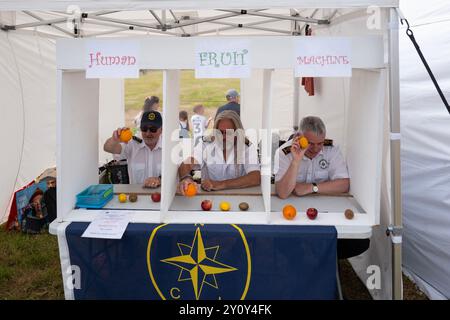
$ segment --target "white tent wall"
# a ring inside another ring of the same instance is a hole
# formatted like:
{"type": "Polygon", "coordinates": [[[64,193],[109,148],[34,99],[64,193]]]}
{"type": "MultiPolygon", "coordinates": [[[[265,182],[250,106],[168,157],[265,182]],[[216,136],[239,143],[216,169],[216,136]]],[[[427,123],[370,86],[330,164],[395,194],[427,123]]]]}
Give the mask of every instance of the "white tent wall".
{"type": "Polygon", "coordinates": [[[55,114],[56,98],[55,83],[56,79],[55,58],[55,46],[51,40],[37,36],[12,33],[0,32],[0,71],[1,75],[0,79],[1,113],[3,117],[2,128],[6,134],[4,141],[4,150],[0,159],[0,166],[2,170],[2,177],[0,181],[0,220],[3,221],[7,219],[11,197],[15,190],[35,179],[42,171],[55,164],[55,149],[56,137],[55,130],[56,118],[55,114]]]}
{"type": "MultiPolygon", "coordinates": [[[[0,95],[1,99],[0,108],[3,118],[2,129],[8,133],[3,153],[0,159],[0,167],[2,171],[0,182],[0,224],[8,218],[11,199],[14,191],[31,182],[46,169],[56,165],[56,66],[55,41],[36,33],[24,32],[8,32],[0,31],[0,95]]],[[[99,105],[100,111],[99,142],[99,158],[101,162],[112,159],[111,155],[104,152],[102,147],[104,142],[118,126],[124,125],[124,85],[122,79],[104,79],[100,81],[99,105]]],[[[1,12],[0,23],[9,23],[15,20],[15,13],[1,12]]]]}
{"type": "MultiPolygon", "coordinates": [[[[450,117],[409,39],[401,29],[400,50],[402,133],[402,180],[404,209],[403,264],[406,272],[431,299],[450,299],[450,275],[449,271],[450,259],[450,145],[450,117]]],[[[438,0],[424,2],[413,0],[402,3],[401,9],[408,20],[416,38],[447,99],[450,100],[450,64],[448,54],[450,50],[450,8],[448,1],[438,0]]]]}

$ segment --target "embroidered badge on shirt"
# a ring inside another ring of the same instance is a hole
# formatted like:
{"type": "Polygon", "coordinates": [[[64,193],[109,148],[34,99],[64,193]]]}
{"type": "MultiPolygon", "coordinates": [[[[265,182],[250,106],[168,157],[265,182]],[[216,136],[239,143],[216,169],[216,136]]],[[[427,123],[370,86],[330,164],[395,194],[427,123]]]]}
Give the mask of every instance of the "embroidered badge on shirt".
{"type": "Polygon", "coordinates": [[[321,169],[325,169],[328,168],[328,162],[324,159],[323,159],[319,161],[319,165],[321,169]]]}

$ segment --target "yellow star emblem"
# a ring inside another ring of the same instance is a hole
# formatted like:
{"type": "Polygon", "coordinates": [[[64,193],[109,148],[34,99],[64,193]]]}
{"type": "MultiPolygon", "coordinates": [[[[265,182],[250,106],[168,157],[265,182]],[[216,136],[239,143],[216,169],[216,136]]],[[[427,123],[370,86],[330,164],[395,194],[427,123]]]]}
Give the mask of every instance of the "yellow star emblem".
{"type": "Polygon", "coordinates": [[[160,261],[179,267],[181,269],[178,281],[182,281],[191,280],[197,301],[200,297],[204,283],[217,289],[218,287],[215,275],[229,272],[238,270],[237,269],[217,261],[216,257],[220,246],[205,248],[201,233],[200,228],[197,228],[195,234],[194,239],[191,246],[180,243],[178,245],[181,255],[174,257],[165,259],[160,261]],[[184,276],[188,273],[187,277],[184,276]]]}

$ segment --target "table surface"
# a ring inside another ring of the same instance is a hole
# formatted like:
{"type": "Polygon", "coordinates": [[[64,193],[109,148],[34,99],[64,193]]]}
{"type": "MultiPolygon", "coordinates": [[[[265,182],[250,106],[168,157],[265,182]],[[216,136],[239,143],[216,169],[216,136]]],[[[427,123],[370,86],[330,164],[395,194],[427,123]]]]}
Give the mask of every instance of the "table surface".
{"type": "Polygon", "coordinates": [[[127,194],[134,193],[138,194],[138,201],[134,203],[128,202],[120,204],[116,195],[102,210],[74,209],[65,217],[63,221],[91,221],[106,210],[120,210],[127,211],[130,215],[130,223],[151,223],[188,224],[194,223],[215,224],[240,224],[265,225],[269,224],[280,225],[334,225],[338,231],[339,238],[365,238],[370,237],[373,223],[372,218],[364,212],[356,200],[351,195],[345,194],[336,196],[314,195],[303,197],[292,196],[286,199],[281,199],[274,195],[274,186],[272,185],[272,195],[270,199],[271,207],[269,211],[265,210],[264,201],[260,187],[210,192],[201,191],[192,199],[175,194],[167,212],[161,213],[161,203],[154,203],[149,195],[154,192],[160,192],[160,188],[152,189],[144,188],[140,185],[114,185],[114,194],[123,193],[127,194]],[[291,221],[284,219],[282,215],[282,207],[287,204],[293,204],[297,210],[297,216],[291,221]],[[314,207],[320,212],[316,220],[309,220],[305,213],[308,207],[314,207]],[[205,199],[213,200],[213,207],[211,211],[202,211],[200,202],[205,199]],[[219,211],[219,205],[222,200],[231,203],[231,210],[227,212],[219,211]],[[351,220],[346,219],[343,213],[347,209],[352,209],[355,213],[355,217],[351,220]],[[250,209],[244,212],[239,210],[238,206],[240,202],[248,202],[250,209]]]}

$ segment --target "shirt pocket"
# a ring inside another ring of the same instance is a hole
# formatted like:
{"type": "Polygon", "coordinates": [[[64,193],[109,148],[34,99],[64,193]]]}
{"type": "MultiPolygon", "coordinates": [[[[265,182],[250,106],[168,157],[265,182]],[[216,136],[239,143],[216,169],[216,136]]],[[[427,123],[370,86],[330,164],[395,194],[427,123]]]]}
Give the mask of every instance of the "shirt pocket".
{"type": "Polygon", "coordinates": [[[299,173],[297,175],[297,182],[305,183],[307,179],[307,171],[305,168],[304,170],[300,169],[299,173]]]}
{"type": "Polygon", "coordinates": [[[138,184],[143,183],[146,177],[145,176],[145,164],[139,163],[135,164],[132,164],[131,169],[132,169],[131,172],[133,180],[131,181],[130,182],[134,184],[138,184]]]}

